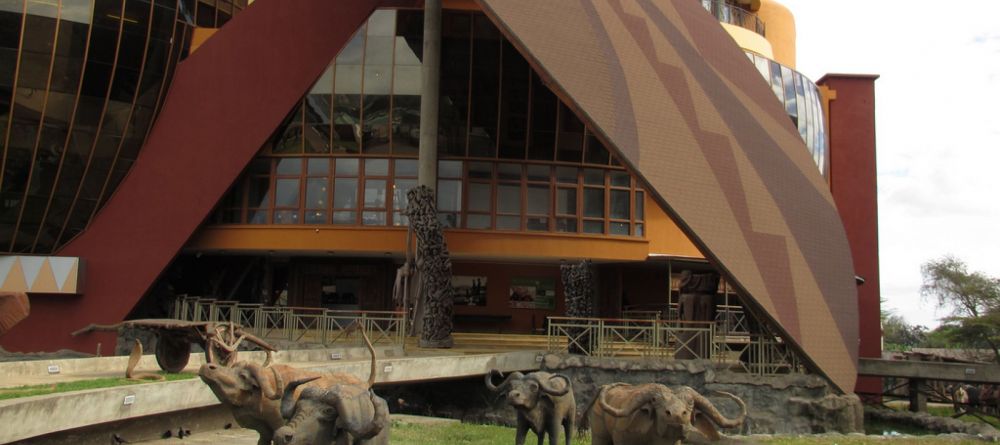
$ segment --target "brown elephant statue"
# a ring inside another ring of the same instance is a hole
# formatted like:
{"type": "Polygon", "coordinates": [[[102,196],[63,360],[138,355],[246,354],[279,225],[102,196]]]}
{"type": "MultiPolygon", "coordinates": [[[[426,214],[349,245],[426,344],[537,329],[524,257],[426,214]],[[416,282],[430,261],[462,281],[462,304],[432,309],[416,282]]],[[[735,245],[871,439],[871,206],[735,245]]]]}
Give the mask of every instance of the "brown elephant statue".
{"type": "Polygon", "coordinates": [[[734,428],[743,425],[747,412],[745,403],[735,395],[724,392],[718,393],[734,400],[740,408],[740,414],[734,419],[725,418],[709,400],[690,387],[680,387],[673,390],[662,384],[629,385],[622,382],[603,386],[588,407],[581,429],[585,429],[589,421],[593,445],[630,444],[673,445],[687,439],[692,426],[710,440],[717,440],[721,438],[715,427],[734,428]]]}
{"type": "Polygon", "coordinates": [[[561,427],[564,432],[566,445],[570,445],[576,416],[576,405],[571,383],[569,378],[560,374],[552,374],[541,371],[525,375],[519,372],[512,373],[499,385],[493,385],[492,378],[494,374],[502,376],[498,371],[492,370],[484,376],[486,385],[491,391],[506,395],[506,401],[517,411],[516,445],[524,445],[528,429],[536,434],[539,445],[543,445],[544,437],[548,435],[550,445],[557,445],[559,441],[559,431],[561,427]]]}

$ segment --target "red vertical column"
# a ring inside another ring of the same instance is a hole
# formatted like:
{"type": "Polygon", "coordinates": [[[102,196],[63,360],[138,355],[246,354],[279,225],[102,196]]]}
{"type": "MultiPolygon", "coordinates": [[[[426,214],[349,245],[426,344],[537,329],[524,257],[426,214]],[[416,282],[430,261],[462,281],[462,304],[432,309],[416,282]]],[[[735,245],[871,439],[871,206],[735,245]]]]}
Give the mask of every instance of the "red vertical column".
{"type": "MultiPolygon", "coordinates": [[[[877,75],[835,75],[824,76],[818,83],[833,91],[829,105],[829,175],[830,187],[849,240],[856,274],[865,281],[858,286],[859,332],[859,358],[881,358],[880,292],[879,265],[877,188],[874,85],[877,75]]],[[[881,394],[881,378],[859,377],[855,391],[861,394],[881,394]]]]}

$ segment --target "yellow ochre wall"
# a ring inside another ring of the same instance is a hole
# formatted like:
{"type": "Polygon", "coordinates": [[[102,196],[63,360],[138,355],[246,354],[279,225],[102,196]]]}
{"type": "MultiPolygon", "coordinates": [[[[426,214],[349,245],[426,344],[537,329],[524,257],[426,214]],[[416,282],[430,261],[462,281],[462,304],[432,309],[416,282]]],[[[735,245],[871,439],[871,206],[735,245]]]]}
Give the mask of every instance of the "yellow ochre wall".
{"type": "Polygon", "coordinates": [[[761,0],[760,8],[756,12],[759,18],[764,22],[766,38],[770,43],[773,52],[774,60],[793,69],[796,67],[796,30],[794,17],[790,10],[779,2],[772,0],[761,0]]]}

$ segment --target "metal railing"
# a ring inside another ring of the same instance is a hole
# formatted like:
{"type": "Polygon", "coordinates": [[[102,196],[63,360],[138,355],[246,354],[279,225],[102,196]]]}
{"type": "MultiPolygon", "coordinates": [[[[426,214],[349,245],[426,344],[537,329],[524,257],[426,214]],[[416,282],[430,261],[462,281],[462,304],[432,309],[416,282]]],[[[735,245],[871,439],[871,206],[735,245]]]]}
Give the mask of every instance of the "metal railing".
{"type": "Polygon", "coordinates": [[[724,0],[701,0],[702,6],[720,21],[720,22],[742,27],[765,37],[765,23],[755,14],[742,8],[729,4],[724,0]]]}
{"type": "Polygon", "coordinates": [[[548,317],[548,338],[549,350],[553,352],[570,352],[599,357],[622,357],[633,356],[696,359],[711,359],[713,350],[714,324],[709,322],[686,322],[666,321],[655,319],[615,319],[560,317],[548,317]]]}
{"type": "Polygon", "coordinates": [[[687,322],[644,318],[607,319],[597,318],[548,317],[548,348],[550,352],[572,353],[598,357],[655,357],[675,359],[692,359],[711,360],[737,370],[756,375],[771,375],[804,372],[804,367],[795,354],[781,338],[767,333],[748,333],[746,315],[742,310],[727,310],[718,311],[724,315],[716,322],[687,322]],[[730,329],[723,332],[720,328],[730,329]]]}
{"type": "Polygon", "coordinates": [[[385,343],[395,345],[405,345],[405,319],[403,311],[349,311],[299,307],[268,306],[194,297],[180,297],[175,301],[173,315],[175,319],[200,322],[231,322],[238,324],[251,333],[265,339],[317,343],[328,345],[336,343],[363,343],[360,332],[364,332],[373,344],[385,343]]]}

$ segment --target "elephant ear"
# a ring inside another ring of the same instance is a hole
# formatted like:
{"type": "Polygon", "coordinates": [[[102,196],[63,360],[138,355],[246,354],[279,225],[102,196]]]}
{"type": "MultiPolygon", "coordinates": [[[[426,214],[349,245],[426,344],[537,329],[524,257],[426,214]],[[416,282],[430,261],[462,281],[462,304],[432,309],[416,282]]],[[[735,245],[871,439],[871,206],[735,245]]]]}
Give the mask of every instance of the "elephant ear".
{"type": "Polygon", "coordinates": [[[711,421],[705,416],[700,413],[694,415],[692,422],[692,426],[696,429],[710,441],[717,441],[722,438],[712,421],[711,421]]]}

